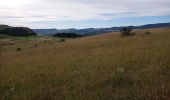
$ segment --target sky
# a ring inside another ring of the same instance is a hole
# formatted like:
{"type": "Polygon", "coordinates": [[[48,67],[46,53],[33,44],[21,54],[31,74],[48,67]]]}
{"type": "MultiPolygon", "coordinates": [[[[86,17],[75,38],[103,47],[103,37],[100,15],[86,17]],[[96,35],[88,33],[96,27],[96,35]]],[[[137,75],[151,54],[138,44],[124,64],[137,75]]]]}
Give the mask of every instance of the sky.
{"type": "Polygon", "coordinates": [[[56,28],[60,29],[69,28],[100,28],[117,26],[140,25],[155,23],[161,23],[170,22],[170,0],[0,0],[0,24],[5,24],[13,26],[24,26],[32,28],[56,28]]]}

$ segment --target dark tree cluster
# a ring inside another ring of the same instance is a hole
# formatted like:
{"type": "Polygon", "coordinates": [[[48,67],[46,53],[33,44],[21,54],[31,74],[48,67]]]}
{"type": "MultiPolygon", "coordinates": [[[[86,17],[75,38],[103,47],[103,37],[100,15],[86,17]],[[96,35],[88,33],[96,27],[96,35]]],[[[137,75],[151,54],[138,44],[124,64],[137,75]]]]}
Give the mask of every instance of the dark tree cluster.
{"type": "Polygon", "coordinates": [[[0,34],[2,34],[14,36],[25,36],[36,35],[35,31],[34,33],[33,30],[29,29],[31,28],[23,27],[7,27],[5,28],[4,28],[0,30],[0,34]]]}
{"type": "Polygon", "coordinates": [[[11,26],[5,25],[1,25],[0,23],[0,30],[2,30],[2,29],[10,27],[11,26]]]}
{"type": "Polygon", "coordinates": [[[131,36],[136,34],[134,33],[132,33],[132,29],[128,27],[124,27],[120,29],[120,31],[123,37],[124,36],[131,36]]]}
{"type": "Polygon", "coordinates": [[[67,38],[72,38],[81,37],[83,36],[75,33],[58,33],[54,35],[54,37],[58,37],[67,38]]]}

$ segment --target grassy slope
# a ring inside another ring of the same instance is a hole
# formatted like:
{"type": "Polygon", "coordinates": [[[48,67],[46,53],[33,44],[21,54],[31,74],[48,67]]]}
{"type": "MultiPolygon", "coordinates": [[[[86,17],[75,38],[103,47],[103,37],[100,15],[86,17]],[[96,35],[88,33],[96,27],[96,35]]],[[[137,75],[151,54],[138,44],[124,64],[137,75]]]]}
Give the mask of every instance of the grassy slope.
{"type": "Polygon", "coordinates": [[[39,47],[44,46],[51,44],[56,44],[58,40],[59,41],[62,39],[58,38],[55,38],[42,35],[32,36],[18,36],[20,37],[12,36],[4,35],[0,35],[0,51],[13,51],[17,49],[18,48],[24,49],[35,48],[35,44],[36,45],[39,47]]]}
{"type": "Polygon", "coordinates": [[[137,35],[132,37],[120,37],[120,35],[116,33],[107,34],[103,35],[88,37],[73,40],[69,40],[63,43],[50,45],[50,42],[47,46],[36,48],[31,48],[22,50],[18,52],[9,50],[6,48],[0,52],[0,97],[3,99],[24,100],[54,100],[52,99],[61,100],[123,100],[166,100],[170,99],[170,32],[170,28],[164,28],[160,29],[149,29],[153,33],[148,36],[144,36],[142,33],[147,30],[137,30],[137,35]]]}

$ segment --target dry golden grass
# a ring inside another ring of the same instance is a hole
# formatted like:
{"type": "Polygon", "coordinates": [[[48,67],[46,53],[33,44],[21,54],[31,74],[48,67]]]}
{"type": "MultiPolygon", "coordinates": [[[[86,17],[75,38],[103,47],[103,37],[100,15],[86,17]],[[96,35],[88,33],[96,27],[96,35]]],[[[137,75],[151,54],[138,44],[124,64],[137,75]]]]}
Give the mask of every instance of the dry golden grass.
{"type": "MultiPolygon", "coordinates": [[[[12,49],[8,46],[0,51],[0,99],[9,100],[79,100],[170,100],[170,28],[161,28],[159,29],[135,30],[137,35],[130,37],[122,37],[117,33],[113,33],[77,39],[55,44],[48,42],[48,45],[35,48],[29,48],[18,51],[12,49]],[[150,31],[152,35],[144,35],[144,31],[150,31]]],[[[22,47],[26,46],[21,44],[22,47]]]]}

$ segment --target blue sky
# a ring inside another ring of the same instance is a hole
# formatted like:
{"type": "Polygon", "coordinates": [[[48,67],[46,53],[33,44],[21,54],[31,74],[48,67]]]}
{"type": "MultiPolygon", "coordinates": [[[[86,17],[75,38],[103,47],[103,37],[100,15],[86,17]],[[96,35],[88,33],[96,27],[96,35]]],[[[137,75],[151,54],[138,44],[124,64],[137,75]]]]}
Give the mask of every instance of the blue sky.
{"type": "Polygon", "coordinates": [[[36,22],[32,22],[36,24],[36,25],[40,25],[44,27],[45,28],[61,28],[59,29],[68,28],[79,28],[77,29],[86,28],[104,28],[118,26],[122,26],[139,25],[149,24],[160,23],[165,23],[170,22],[170,15],[166,15],[164,16],[154,16],[138,17],[131,17],[119,18],[107,20],[92,20],[76,21],[50,21],[42,22],[44,21],[36,22]],[[49,27],[46,27],[47,26],[49,27]]]}
{"type": "Polygon", "coordinates": [[[170,22],[170,0],[89,0],[34,0],[0,0],[0,24],[6,24],[14,26],[26,26],[32,28],[58,28],[62,29],[67,28],[94,28],[107,27],[118,26],[135,25],[139,25],[155,23],[159,23],[170,22]]]}

